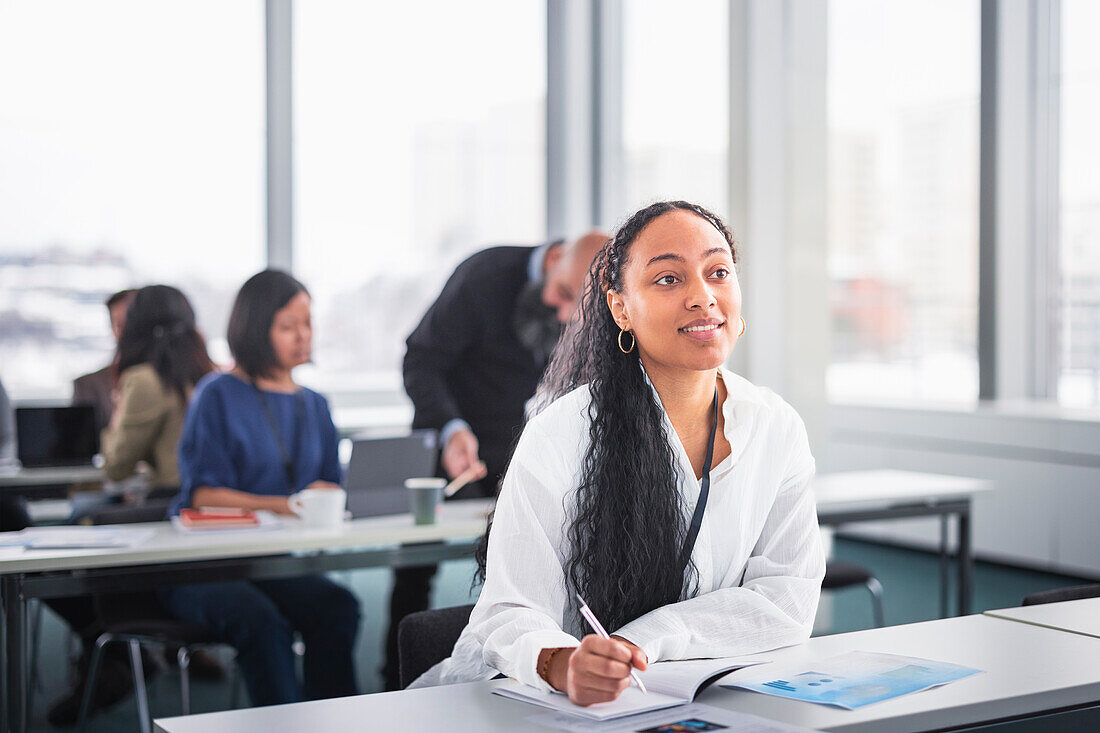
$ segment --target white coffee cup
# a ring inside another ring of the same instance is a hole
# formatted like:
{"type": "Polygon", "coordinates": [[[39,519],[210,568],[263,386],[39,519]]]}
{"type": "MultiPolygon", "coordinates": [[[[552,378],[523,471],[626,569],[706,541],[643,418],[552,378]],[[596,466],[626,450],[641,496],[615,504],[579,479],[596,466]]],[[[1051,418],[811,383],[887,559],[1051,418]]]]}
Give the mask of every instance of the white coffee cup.
{"type": "Polygon", "coordinates": [[[344,520],[347,497],[345,490],[337,488],[330,489],[305,489],[288,497],[288,506],[292,512],[301,518],[306,526],[321,528],[330,528],[340,526],[344,520]]]}

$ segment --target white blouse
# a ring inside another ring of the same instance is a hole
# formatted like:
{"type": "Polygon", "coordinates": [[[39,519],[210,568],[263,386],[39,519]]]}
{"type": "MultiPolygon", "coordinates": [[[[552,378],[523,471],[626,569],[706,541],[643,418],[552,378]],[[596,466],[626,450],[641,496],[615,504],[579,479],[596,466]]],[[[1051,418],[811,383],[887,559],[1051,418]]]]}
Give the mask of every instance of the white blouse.
{"type": "MultiPolygon", "coordinates": [[[[719,370],[728,392],[723,405],[724,431],[733,453],[712,470],[710,494],[692,557],[699,576],[697,595],[654,610],[611,632],[634,642],[654,661],[751,654],[801,642],[809,637],[815,616],[825,565],[810,482],[815,469],[803,422],[792,407],[775,394],[725,370],[719,370]]],[[[537,673],[537,657],[543,648],[575,646],[589,630],[582,625],[564,575],[568,549],[566,535],[589,433],[589,390],[583,386],[560,398],[526,424],[502,484],[488,545],[487,578],[469,621],[449,658],[436,665],[412,684],[416,687],[489,679],[500,673],[545,691],[551,689],[537,673]]],[[[688,457],[666,414],[664,424],[680,463],[680,486],[689,522],[701,488],[688,457]]]]}

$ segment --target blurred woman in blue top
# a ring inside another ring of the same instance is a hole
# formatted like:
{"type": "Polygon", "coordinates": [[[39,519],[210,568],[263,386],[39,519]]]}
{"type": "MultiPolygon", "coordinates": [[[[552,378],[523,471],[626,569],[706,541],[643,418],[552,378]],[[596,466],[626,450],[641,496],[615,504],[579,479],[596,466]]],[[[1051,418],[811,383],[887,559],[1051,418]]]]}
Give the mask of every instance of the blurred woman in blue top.
{"type": "MultiPolygon", "coordinates": [[[[294,383],[292,369],[311,360],[310,296],[302,284],[284,272],[268,270],[249,278],[237,295],[229,322],[228,341],[237,366],[229,373],[206,376],[198,385],[190,404],[179,449],[181,489],[171,512],[188,507],[233,507],[290,514],[287,497],[305,488],[337,488],[340,477],[336,432],[325,397],[294,383]]],[[[359,623],[359,604],[348,590],[321,575],[287,579],[223,582],[174,587],[161,592],[164,603],[179,618],[202,626],[235,647],[253,705],[265,705],[356,694],[353,654],[359,623]],[[305,645],[303,685],[297,681],[292,645],[294,631],[300,632],[305,645]]]]}

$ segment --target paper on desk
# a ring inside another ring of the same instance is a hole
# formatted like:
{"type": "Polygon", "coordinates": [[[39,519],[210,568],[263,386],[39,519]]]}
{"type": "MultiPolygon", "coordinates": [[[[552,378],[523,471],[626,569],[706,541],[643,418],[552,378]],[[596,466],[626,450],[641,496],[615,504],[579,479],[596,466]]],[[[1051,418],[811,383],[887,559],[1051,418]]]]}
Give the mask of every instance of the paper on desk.
{"type": "Polygon", "coordinates": [[[939,686],[977,673],[981,670],[931,660],[888,654],[856,651],[797,666],[774,667],[767,669],[767,675],[721,684],[728,688],[741,688],[786,698],[836,706],[851,710],[870,704],[939,686]]]}
{"type": "Polygon", "coordinates": [[[0,535],[0,547],[22,547],[28,550],[112,549],[128,548],[143,543],[156,532],[148,528],[86,527],[60,526],[58,527],[35,527],[0,535]]]}
{"type": "Polygon", "coordinates": [[[639,673],[649,693],[642,693],[638,687],[630,686],[613,701],[586,706],[575,705],[561,692],[545,692],[512,680],[506,681],[492,689],[493,694],[552,709],[588,719],[605,720],[630,716],[659,709],[682,706],[691,702],[703,688],[735,670],[766,662],[758,657],[728,657],[724,658],[663,661],[655,663],[639,673]]]}
{"type": "Polygon", "coordinates": [[[72,514],[73,508],[73,502],[68,499],[47,499],[27,502],[26,509],[32,523],[36,525],[62,522],[67,521],[72,514]]]}
{"type": "Polygon", "coordinates": [[[548,708],[565,710],[567,715],[593,720],[606,720],[633,715],[657,709],[684,706],[689,699],[675,697],[657,692],[643,693],[635,686],[628,687],[613,701],[583,707],[574,704],[561,692],[545,692],[517,682],[508,680],[493,688],[492,693],[507,698],[548,708]]]}
{"type": "Polygon", "coordinates": [[[609,721],[597,721],[584,719],[564,713],[546,713],[529,717],[525,720],[550,728],[579,733],[678,733],[689,731],[723,730],[727,733],[806,733],[809,729],[769,720],[760,717],[700,703],[693,703],[676,708],[609,721]]]}

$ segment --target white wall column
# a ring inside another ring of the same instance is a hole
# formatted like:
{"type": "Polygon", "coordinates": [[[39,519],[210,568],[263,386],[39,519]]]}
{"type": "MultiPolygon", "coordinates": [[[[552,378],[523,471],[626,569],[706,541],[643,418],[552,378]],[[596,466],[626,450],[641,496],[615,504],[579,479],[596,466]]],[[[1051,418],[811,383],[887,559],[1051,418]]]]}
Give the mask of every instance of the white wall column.
{"type": "Polygon", "coordinates": [[[266,0],[266,129],[267,263],[269,267],[290,270],[293,265],[293,156],[292,93],[292,0],[266,0]]]}
{"type": "Polygon", "coordinates": [[[548,0],[547,7],[547,226],[549,236],[553,238],[576,235],[590,227],[595,220],[595,122],[593,64],[595,56],[594,44],[595,0],[548,0]]]}
{"type": "Polygon", "coordinates": [[[753,382],[773,388],[797,408],[807,425],[813,447],[821,462],[826,447],[827,427],[824,375],[829,355],[829,321],[826,260],[825,181],[826,166],[825,51],[825,5],[811,0],[736,0],[731,3],[730,144],[730,197],[731,224],[742,250],[741,276],[747,332],[731,363],[753,382]]]}

